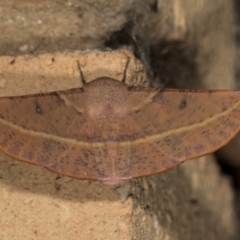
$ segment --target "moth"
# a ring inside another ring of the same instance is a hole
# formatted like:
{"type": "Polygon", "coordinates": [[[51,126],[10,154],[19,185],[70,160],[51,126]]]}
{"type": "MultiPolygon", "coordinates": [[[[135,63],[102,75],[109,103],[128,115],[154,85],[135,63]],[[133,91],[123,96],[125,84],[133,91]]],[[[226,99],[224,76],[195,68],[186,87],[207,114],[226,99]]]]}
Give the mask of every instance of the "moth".
{"type": "Polygon", "coordinates": [[[240,130],[240,92],[236,91],[167,90],[136,87],[129,87],[123,82],[104,77],[86,84],[81,88],[58,92],[25,96],[0,98],[0,151],[18,160],[44,167],[54,172],[71,177],[80,179],[99,180],[109,184],[117,184],[128,179],[142,177],[160,173],[180,164],[187,160],[196,158],[215,151],[232,139],[240,130]]]}

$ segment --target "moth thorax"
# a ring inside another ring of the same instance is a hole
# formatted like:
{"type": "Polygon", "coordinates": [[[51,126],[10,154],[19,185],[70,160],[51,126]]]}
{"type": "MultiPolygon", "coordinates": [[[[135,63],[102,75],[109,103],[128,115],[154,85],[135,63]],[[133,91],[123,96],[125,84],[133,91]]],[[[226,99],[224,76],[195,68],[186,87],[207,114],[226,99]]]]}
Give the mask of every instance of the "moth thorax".
{"type": "Polygon", "coordinates": [[[86,88],[86,92],[85,107],[89,117],[93,119],[111,118],[116,119],[123,118],[128,115],[128,107],[126,93],[126,87],[120,82],[114,80],[108,79],[101,79],[90,83],[86,88]]]}

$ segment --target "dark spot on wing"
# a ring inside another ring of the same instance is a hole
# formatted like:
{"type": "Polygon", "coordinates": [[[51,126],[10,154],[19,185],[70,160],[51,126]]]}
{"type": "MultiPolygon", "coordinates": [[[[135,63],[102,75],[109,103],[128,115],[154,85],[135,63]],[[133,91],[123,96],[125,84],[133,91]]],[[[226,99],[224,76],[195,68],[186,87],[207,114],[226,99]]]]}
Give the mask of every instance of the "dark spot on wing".
{"type": "Polygon", "coordinates": [[[42,110],[40,106],[38,105],[36,105],[36,111],[38,114],[42,114],[42,110]]]}
{"type": "Polygon", "coordinates": [[[15,62],[15,57],[9,64],[13,65],[15,62]]]}
{"type": "Polygon", "coordinates": [[[37,114],[42,115],[43,113],[42,109],[38,101],[36,99],[35,104],[35,110],[37,114]]]}
{"type": "Polygon", "coordinates": [[[186,99],[182,99],[178,107],[180,110],[181,110],[187,107],[187,100],[186,99]]]}

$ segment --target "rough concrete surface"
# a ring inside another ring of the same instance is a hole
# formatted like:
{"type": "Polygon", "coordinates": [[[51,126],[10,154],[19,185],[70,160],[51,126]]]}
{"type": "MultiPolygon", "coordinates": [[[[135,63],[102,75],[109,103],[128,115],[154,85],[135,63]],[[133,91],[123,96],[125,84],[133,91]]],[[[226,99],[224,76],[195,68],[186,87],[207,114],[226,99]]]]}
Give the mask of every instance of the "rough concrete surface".
{"type": "MultiPolygon", "coordinates": [[[[57,175],[44,169],[14,160],[1,154],[0,159],[0,240],[25,239],[130,239],[145,240],[150,239],[183,240],[216,240],[237,239],[237,231],[233,192],[230,179],[222,174],[212,156],[207,156],[200,159],[187,162],[179,167],[159,175],[129,182],[121,186],[109,186],[97,182],[81,181],[57,175]]],[[[48,54],[79,50],[100,50],[107,47],[123,47],[134,51],[145,65],[154,86],[196,87],[203,88],[234,88],[234,57],[235,46],[233,40],[232,27],[233,5],[232,1],[219,0],[210,2],[206,0],[199,1],[191,0],[180,1],[176,0],[118,0],[114,1],[100,0],[60,0],[56,1],[44,0],[0,0],[0,55],[17,57],[26,54],[48,54]]]]}
{"type": "Polygon", "coordinates": [[[132,198],[126,199],[126,195],[130,189],[129,183],[117,190],[113,187],[96,182],[80,181],[64,177],[60,177],[46,170],[37,167],[11,160],[1,155],[1,168],[0,173],[1,177],[0,194],[1,198],[0,205],[1,218],[0,219],[0,240],[29,239],[114,239],[116,235],[121,239],[130,239],[132,204],[132,198]]]}
{"type": "Polygon", "coordinates": [[[41,54],[35,56],[29,55],[17,56],[19,57],[5,56],[1,57],[0,62],[1,75],[0,78],[0,97],[11,96],[18,96],[42,93],[48,93],[56,91],[68,90],[75,88],[80,88],[83,86],[83,82],[88,83],[98,78],[105,77],[111,78],[119,81],[123,81],[130,86],[148,86],[148,81],[146,75],[145,69],[141,62],[133,56],[132,52],[125,49],[121,49],[119,50],[97,51],[68,52],[41,54]],[[82,72],[84,80],[82,79],[81,72],[82,72]]]}

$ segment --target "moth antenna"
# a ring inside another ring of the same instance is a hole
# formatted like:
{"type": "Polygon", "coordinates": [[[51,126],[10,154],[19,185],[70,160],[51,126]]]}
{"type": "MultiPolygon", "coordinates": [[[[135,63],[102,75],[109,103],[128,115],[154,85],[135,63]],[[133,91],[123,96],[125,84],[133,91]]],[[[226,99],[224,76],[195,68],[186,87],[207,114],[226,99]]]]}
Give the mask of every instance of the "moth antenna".
{"type": "Polygon", "coordinates": [[[79,61],[77,61],[77,66],[79,70],[81,80],[83,85],[87,83],[86,82],[82,71],[81,68],[79,61]]]}
{"type": "Polygon", "coordinates": [[[122,82],[124,82],[125,84],[126,80],[126,74],[128,66],[130,61],[129,57],[127,57],[127,60],[123,74],[123,77],[122,82]]]}

